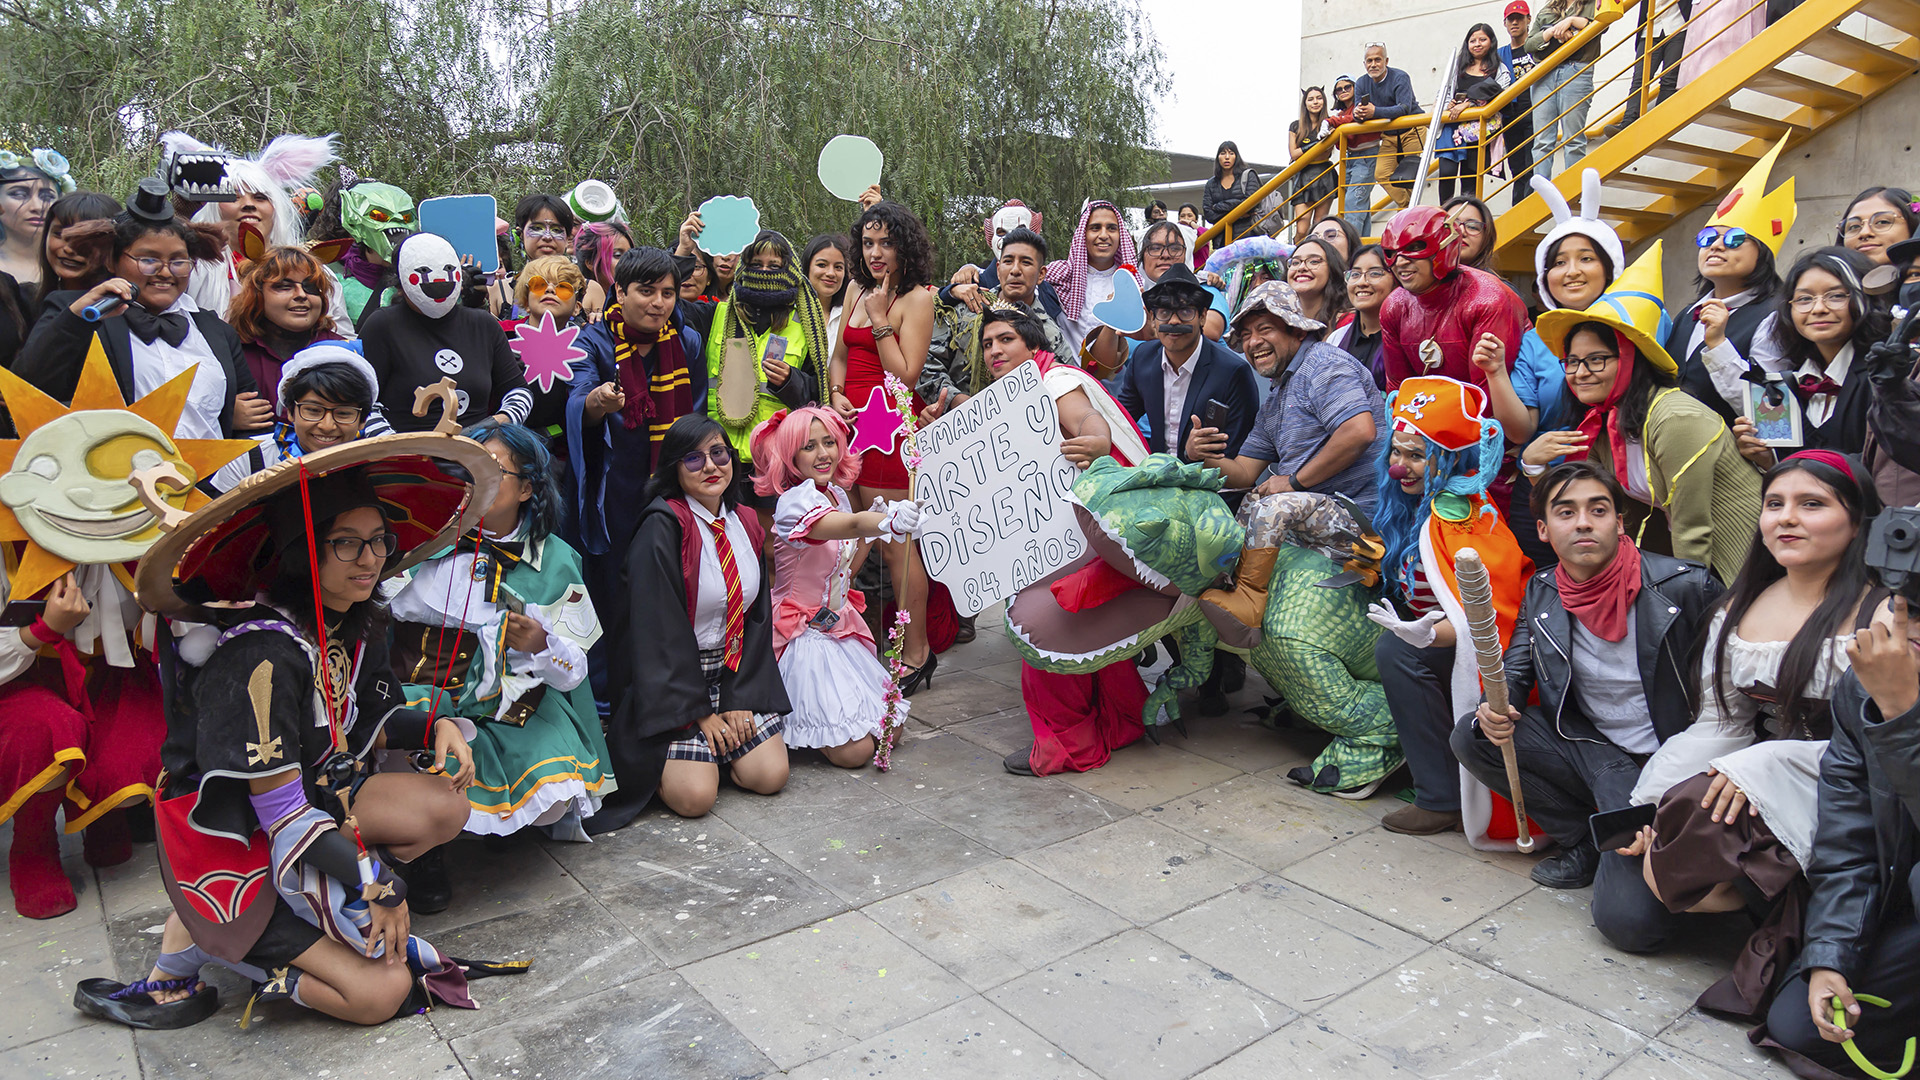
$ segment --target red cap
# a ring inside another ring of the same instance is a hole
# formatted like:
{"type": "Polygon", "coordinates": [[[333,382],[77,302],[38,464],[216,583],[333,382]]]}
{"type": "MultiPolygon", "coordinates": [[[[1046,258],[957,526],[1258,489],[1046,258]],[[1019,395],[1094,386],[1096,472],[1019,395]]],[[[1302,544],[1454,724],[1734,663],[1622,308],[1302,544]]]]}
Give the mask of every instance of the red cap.
{"type": "Polygon", "coordinates": [[[1503,13],[1503,20],[1517,14],[1531,18],[1530,8],[1524,0],[1513,0],[1506,7],[1503,13]]]}

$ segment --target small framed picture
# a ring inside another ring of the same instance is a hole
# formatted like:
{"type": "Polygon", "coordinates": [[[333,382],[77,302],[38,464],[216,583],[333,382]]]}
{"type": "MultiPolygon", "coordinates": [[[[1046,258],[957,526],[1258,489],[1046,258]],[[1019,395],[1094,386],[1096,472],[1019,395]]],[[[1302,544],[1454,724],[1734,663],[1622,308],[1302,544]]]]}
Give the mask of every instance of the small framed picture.
{"type": "Polygon", "coordinates": [[[1755,426],[1758,438],[1766,445],[1772,447],[1798,447],[1803,444],[1802,411],[1798,398],[1789,387],[1781,374],[1770,374],[1765,383],[1751,382],[1746,384],[1747,404],[1746,413],[1755,426]]]}

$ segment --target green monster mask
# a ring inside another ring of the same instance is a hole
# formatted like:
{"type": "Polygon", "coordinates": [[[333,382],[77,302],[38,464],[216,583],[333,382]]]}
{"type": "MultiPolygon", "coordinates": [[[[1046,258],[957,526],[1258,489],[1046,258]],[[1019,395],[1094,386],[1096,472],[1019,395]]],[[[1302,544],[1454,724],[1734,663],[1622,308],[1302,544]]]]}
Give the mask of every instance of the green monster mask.
{"type": "Polygon", "coordinates": [[[395,186],[378,182],[364,182],[343,191],[341,197],[342,224],[346,231],[357,240],[381,263],[391,263],[397,244],[417,229],[414,200],[406,192],[395,186]]]}
{"type": "Polygon", "coordinates": [[[1090,555],[1021,592],[1009,605],[1007,627],[1017,649],[1032,666],[1054,672],[1088,673],[1131,656],[1163,635],[1174,634],[1186,663],[1164,674],[1148,702],[1145,720],[1152,725],[1179,718],[1174,695],[1205,680],[1218,637],[1193,599],[1232,568],[1246,534],[1218,493],[1225,479],[1218,470],[1155,453],[1131,469],[1109,458],[1099,459],[1075,481],[1073,493],[1078,521],[1089,541],[1090,555]]]}

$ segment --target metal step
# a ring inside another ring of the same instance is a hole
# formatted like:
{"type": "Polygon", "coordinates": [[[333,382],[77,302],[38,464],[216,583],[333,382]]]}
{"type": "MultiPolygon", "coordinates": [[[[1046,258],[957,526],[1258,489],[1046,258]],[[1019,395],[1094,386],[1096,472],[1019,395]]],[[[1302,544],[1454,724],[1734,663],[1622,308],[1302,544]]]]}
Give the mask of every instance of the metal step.
{"type": "Polygon", "coordinates": [[[1858,106],[1862,100],[1862,95],[1776,67],[1749,80],[1741,87],[1798,104],[1815,107],[1837,107],[1850,109],[1858,106]]]}
{"type": "Polygon", "coordinates": [[[1836,27],[1830,27],[1807,39],[1799,48],[1800,52],[1843,68],[1874,76],[1884,76],[1920,68],[1920,61],[1863,40],[1836,27]]]}
{"type": "Polygon", "coordinates": [[[1915,37],[1920,37],[1920,5],[1908,0],[1870,0],[1856,9],[1876,20],[1897,28],[1915,37]]]}

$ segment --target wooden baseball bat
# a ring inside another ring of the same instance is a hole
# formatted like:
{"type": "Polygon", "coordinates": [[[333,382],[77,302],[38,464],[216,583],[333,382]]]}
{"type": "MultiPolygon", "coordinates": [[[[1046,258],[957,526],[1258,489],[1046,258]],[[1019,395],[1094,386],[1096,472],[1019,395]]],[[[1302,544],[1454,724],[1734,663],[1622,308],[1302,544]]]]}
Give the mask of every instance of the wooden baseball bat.
{"type": "MultiPolygon", "coordinates": [[[[1475,549],[1465,547],[1457,554],[1455,571],[1487,703],[1497,713],[1505,717],[1509,707],[1502,646],[1499,638],[1490,580],[1483,562],[1475,549]]],[[[1514,743],[1510,740],[1501,747],[1516,821],[1516,847],[1522,852],[1530,852],[1534,846],[1529,829],[1514,743]]]]}

